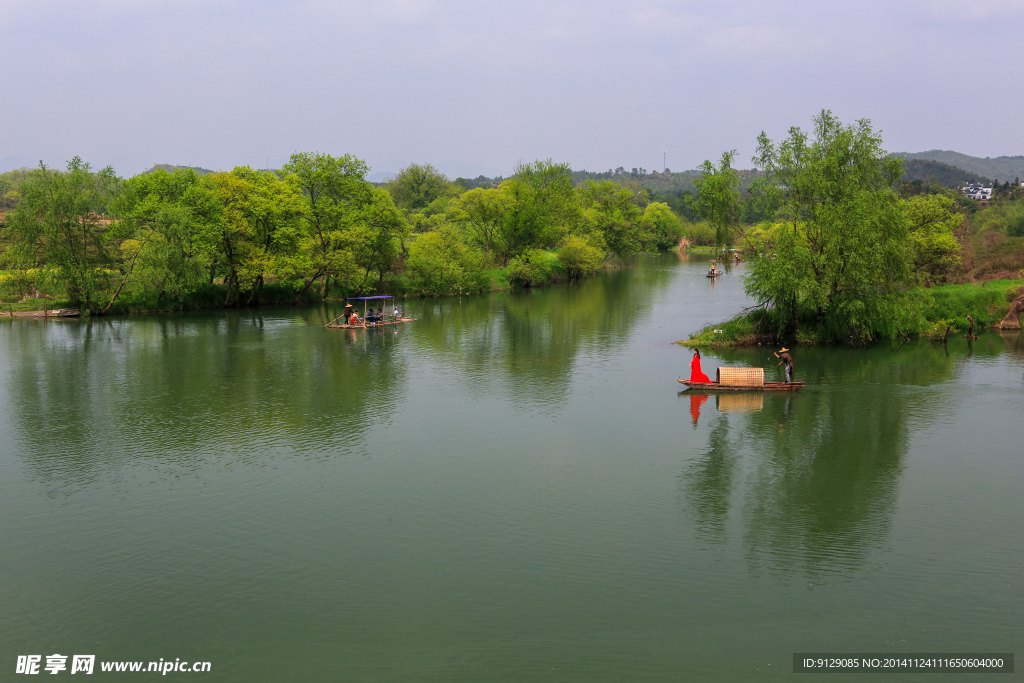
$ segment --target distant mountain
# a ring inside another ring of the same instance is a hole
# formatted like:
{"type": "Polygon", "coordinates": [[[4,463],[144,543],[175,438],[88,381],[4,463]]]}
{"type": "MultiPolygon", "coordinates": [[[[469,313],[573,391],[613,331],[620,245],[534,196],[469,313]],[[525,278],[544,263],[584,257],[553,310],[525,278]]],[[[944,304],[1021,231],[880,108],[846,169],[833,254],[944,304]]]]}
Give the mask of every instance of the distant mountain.
{"type": "Polygon", "coordinates": [[[943,187],[961,187],[969,182],[991,185],[992,179],[988,177],[973,174],[959,167],[933,160],[920,158],[904,158],[904,174],[902,179],[904,182],[917,181],[928,182],[933,180],[943,187]]]}
{"type": "Polygon", "coordinates": [[[899,153],[906,160],[916,159],[929,160],[963,169],[968,175],[960,180],[997,179],[1001,182],[1012,181],[1018,177],[1024,177],[1024,156],[1002,156],[994,158],[980,158],[952,151],[942,150],[933,150],[919,153],[899,153]]]}
{"type": "Polygon", "coordinates": [[[168,172],[172,172],[179,169],[190,169],[196,171],[201,176],[213,173],[215,172],[212,170],[199,167],[181,166],[169,164],[153,164],[155,165],[143,173],[151,173],[159,169],[164,170],[168,172]]]}

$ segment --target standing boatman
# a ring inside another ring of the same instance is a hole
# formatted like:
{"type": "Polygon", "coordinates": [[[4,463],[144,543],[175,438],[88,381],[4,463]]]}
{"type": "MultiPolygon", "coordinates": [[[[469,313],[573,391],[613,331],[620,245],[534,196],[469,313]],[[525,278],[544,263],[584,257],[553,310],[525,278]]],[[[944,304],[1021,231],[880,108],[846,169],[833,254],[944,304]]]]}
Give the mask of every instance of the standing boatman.
{"type": "Polygon", "coordinates": [[[777,367],[785,362],[785,383],[791,383],[792,381],[793,366],[794,366],[792,358],[788,352],[788,348],[782,347],[780,351],[774,353],[775,357],[780,358],[780,361],[777,365],[777,367]]]}

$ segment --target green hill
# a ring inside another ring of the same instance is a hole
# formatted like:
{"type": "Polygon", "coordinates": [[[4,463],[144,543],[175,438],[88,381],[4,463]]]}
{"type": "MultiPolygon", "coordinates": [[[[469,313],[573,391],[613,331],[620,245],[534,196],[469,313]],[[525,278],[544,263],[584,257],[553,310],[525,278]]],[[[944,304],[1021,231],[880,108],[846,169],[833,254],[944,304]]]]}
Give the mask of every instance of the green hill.
{"type": "Polygon", "coordinates": [[[992,178],[976,175],[956,166],[928,159],[904,157],[904,175],[902,179],[905,183],[918,180],[924,182],[934,181],[945,188],[961,187],[967,182],[972,182],[986,184],[991,184],[992,178]]]}
{"type": "Polygon", "coordinates": [[[201,176],[213,173],[215,172],[213,170],[197,167],[181,166],[169,164],[153,164],[155,165],[143,173],[151,173],[159,169],[164,170],[170,173],[178,169],[191,169],[197,172],[201,176]]]}
{"type": "Polygon", "coordinates": [[[931,150],[924,152],[899,154],[908,160],[918,159],[935,161],[962,169],[978,179],[982,177],[990,179],[997,179],[1001,182],[1012,181],[1016,178],[1024,176],[1024,156],[1002,156],[994,158],[981,158],[946,150],[931,150]]]}

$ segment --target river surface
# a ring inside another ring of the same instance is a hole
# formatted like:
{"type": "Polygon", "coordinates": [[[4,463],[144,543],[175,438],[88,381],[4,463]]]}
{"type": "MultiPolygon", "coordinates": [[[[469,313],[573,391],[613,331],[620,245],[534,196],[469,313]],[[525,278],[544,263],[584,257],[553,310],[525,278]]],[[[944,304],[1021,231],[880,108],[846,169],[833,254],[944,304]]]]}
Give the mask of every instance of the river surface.
{"type": "MultiPolygon", "coordinates": [[[[791,671],[795,652],[1024,652],[1024,338],[987,331],[977,340],[850,348],[796,348],[795,375],[809,385],[798,393],[691,396],[675,380],[689,374],[690,350],[671,343],[746,306],[738,266],[714,283],[704,277],[708,263],[672,255],[644,258],[578,285],[456,299],[407,300],[398,304],[417,321],[396,329],[344,331],[323,328],[341,307],[222,312],[85,321],[15,321],[0,324],[0,681],[14,680],[18,655],[95,654],[95,680],[153,680],[157,674],[102,674],[100,661],[209,661],[209,674],[170,673],[168,678],[213,681],[805,680],[791,671]]],[[[773,348],[705,351],[704,371],[728,364],[761,366],[775,378],[773,348]]],[[[944,675],[942,680],[1020,680],[1021,662],[1013,675],[944,675]]]]}

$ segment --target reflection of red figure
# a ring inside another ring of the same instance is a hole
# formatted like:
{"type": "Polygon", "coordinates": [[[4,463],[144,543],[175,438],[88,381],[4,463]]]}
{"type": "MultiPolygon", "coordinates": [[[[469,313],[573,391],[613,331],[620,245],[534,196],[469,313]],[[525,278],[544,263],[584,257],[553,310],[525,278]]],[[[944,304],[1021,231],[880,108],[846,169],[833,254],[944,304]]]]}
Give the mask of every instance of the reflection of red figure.
{"type": "Polygon", "coordinates": [[[689,381],[698,382],[710,383],[711,381],[707,375],[703,373],[701,367],[699,350],[695,350],[693,358],[691,362],[691,376],[689,381]]]}
{"type": "Polygon", "coordinates": [[[709,396],[706,394],[699,395],[690,393],[690,411],[692,420],[692,424],[696,426],[698,421],[701,405],[708,400],[709,396]]]}

